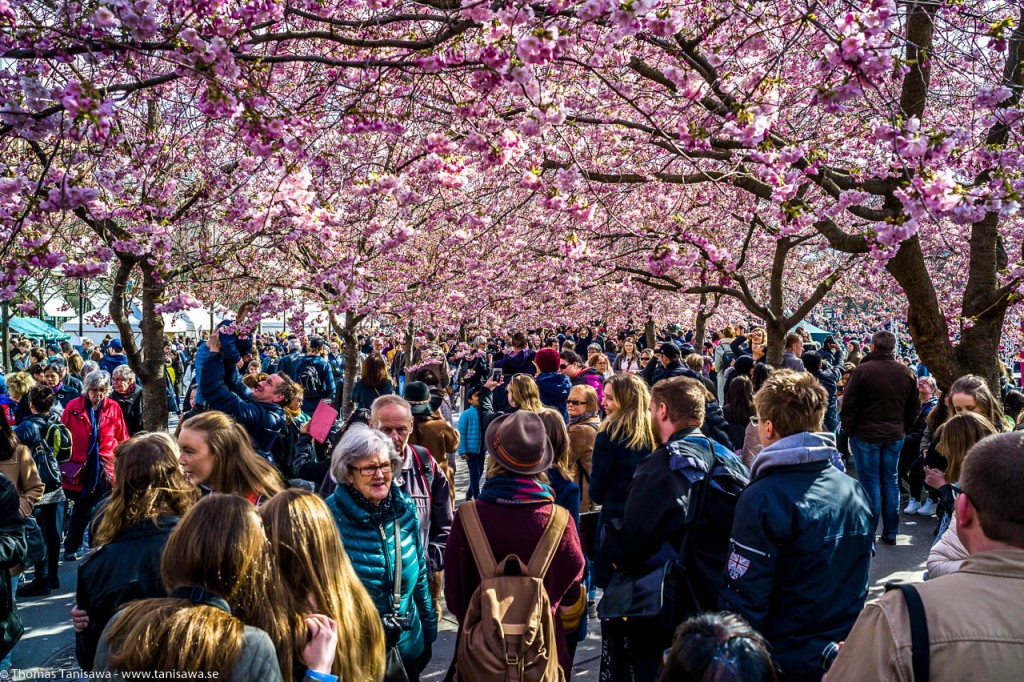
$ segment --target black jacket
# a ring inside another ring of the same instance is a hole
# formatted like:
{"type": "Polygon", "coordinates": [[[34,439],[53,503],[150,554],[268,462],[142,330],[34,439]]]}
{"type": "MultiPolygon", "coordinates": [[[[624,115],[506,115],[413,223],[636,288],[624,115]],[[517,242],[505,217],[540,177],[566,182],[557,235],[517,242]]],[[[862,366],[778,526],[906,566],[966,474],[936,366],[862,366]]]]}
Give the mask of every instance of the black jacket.
{"type": "Polygon", "coordinates": [[[120,406],[129,435],[134,436],[143,430],[143,420],[142,399],[143,391],[141,386],[136,385],[132,393],[125,396],[113,390],[110,394],[111,399],[120,406]]]}
{"type": "Polygon", "coordinates": [[[662,366],[656,359],[652,359],[643,370],[642,376],[652,388],[658,381],[677,376],[684,376],[695,379],[699,381],[714,394],[716,389],[710,382],[699,374],[691,370],[678,360],[670,361],[667,366],[662,366]]]}
{"type": "Polygon", "coordinates": [[[828,395],[828,405],[823,420],[823,431],[834,432],[839,428],[839,415],[837,399],[838,381],[841,376],[841,369],[831,367],[823,364],[820,370],[813,373],[818,382],[826,391],[828,395]]]}
{"type": "Polygon", "coordinates": [[[717,400],[713,400],[705,403],[705,417],[701,429],[702,433],[730,450],[738,449],[729,434],[729,425],[717,400]]]}
{"type": "Polygon", "coordinates": [[[92,671],[97,646],[103,629],[121,606],[133,600],[166,597],[160,574],[160,560],[168,538],[180,519],[175,516],[160,516],[157,523],[146,521],[125,529],[110,542],[92,551],[78,567],[77,606],[89,614],[89,625],[85,630],[76,634],[76,657],[83,670],[92,671]]]}
{"type": "MultiPolygon", "coordinates": [[[[712,464],[708,442],[695,427],[674,432],[668,441],[642,460],[630,482],[623,515],[606,528],[601,553],[602,559],[628,572],[652,568],[676,557],[689,522],[699,522],[690,541],[692,548],[718,548],[719,561],[711,572],[692,571],[693,587],[699,599],[709,598],[702,606],[709,609],[715,607],[715,597],[721,584],[721,569],[725,562],[726,550],[725,538],[708,537],[715,519],[696,519],[691,507],[693,485],[703,479],[712,464]],[[690,455],[696,455],[704,461],[688,461],[690,455]],[[684,440],[696,447],[686,447],[684,440]]],[[[716,451],[724,458],[735,463],[735,468],[745,480],[747,472],[733,454],[716,444],[716,451]]]]}
{"type": "Polygon", "coordinates": [[[369,409],[376,398],[385,395],[390,395],[395,393],[394,386],[390,379],[386,382],[384,386],[377,388],[372,388],[365,385],[363,379],[361,378],[355,382],[350,395],[351,402],[360,409],[369,409]]]}
{"type": "Polygon", "coordinates": [[[911,431],[917,420],[920,409],[916,376],[891,354],[869,352],[853,371],[845,387],[840,416],[843,429],[848,435],[869,443],[883,443],[901,440],[911,431]]]}
{"type": "Polygon", "coordinates": [[[820,672],[821,653],[828,643],[845,639],[863,607],[867,592],[871,548],[873,540],[873,515],[867,496],[860,484],[830,463],[835,454],[834,441],[830,434],[806,433],[789,436],[762,450],[751,467],[752,481],[739,497],[730,540],[731,549],[718,606],[741,615],[769,641],[774,657],[785,673],[820,672]]]}
{"type": "Polygon", "coordinates": [[[25,556],[27,550],[22,519],[19,510],[19,495],[12,481],[0,473],[0,570],[4,570],[4,579],[0,581],[0,639],[0,657],[6,656],[13,648],[23,634],[23,626],[13,596],[11,580],[7,579],[7,569],[18,565],[25,556]]]}

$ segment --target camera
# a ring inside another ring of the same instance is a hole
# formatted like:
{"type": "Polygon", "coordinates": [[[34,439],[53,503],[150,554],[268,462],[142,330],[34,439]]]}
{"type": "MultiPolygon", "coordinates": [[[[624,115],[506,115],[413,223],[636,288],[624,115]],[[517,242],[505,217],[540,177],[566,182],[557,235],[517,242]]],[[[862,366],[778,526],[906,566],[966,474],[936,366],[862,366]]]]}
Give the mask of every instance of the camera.
{"type": "Polygon", "coordinates": [[[390,644],[396,644],[400,638],[402,631],[412,630],[412,621],[410,616],[401,616],[397,614],[388,614],[381,617],[386,640],[390,644]]]}

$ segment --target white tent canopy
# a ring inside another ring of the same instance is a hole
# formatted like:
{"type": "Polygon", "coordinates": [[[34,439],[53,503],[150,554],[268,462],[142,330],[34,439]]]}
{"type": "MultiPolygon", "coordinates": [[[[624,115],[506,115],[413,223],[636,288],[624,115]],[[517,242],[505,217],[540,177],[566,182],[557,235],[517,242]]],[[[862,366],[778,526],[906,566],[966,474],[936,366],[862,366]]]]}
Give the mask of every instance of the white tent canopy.
{"type": "Polygon", "coordinates": [[[77,318],[78,315],[76,309],[72,306],[60,295],[54,295],[46,301],[43,307],[43,311],[44,317],[61,319],[66,318],[77,318]]]}
{"type": "MultiPolygon", "coordinates": [[[[108,324],[102,325],[91,324],[89,320],[94,319],[98,316],[109,318],[109,302],[100,307],[85,313],[82,323],[82,336],[98,343],[108,334],[114,337],[120,337],[120,331],[111,319],[108,324]]],[[[195,332],[197,328],[195,323],[187,313],[180,313],[174,314],[164,313],[164,333],[169,334],[195,332]]],[[[130,310],[129,321],[136,341],[141,341],[141,310],[134,304],[130,310]]],[[[78,315],[74,315],[74,319],[70,320],[63,325],[63,330],[77,336],[79,329],[78,315]]],[[[209,327],[209,316],[206,312],[204,324],[197,329],[204,329],[209,327]]],[[[200,311],[195,311],[199,313],[197,321],[201,321],[204,314],[200,311]]]]}

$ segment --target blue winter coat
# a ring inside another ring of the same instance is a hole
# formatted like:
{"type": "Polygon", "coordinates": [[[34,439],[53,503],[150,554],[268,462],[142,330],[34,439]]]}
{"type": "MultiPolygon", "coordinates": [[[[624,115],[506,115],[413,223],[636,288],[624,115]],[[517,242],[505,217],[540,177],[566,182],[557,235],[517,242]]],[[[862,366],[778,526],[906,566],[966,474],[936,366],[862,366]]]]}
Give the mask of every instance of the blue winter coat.
{"type": "Polygon", "coordinates": [[[99,362],[99,369],[106,371],[112,374],[117,367],[127,364],[127,356],[122,354],[113,355],[107,354],[99,362]]]}
{"type": "MultiPolygon", "coordinates": [[[[347,485],[339,485],[326,501],[337,525],[346,551],[358,576],[382,616],[391,614],[394,583],[395,549],[394,522],[379,526],[372,521],[369,513],[355,502],[347,485]]],[[[398,645],[402,657],[408,666],[422,655],[426,642],[433,643],[437,636],[437,614],[429,591],[427,563],[420,538],[419,517],[414,504],[399,488],[391,486],[392,503],[398,516],[401,531],[402,567],[400,614],[409,617],[411,628],[402,632],[398,645]]]]}
{"type": "Polygon", "coordinates": [[[219,353],[209,353],[200,380],[200,385],[206,405],[212,409],[221,411],[227,414],[244,427],[252,439],[255,450],[265,456],[269,455],[273,442],[283,430],[286,424],[284,413],[279,404],[253,401],[251,392],[239,380],[229,389],[224,377],[225,367],[219,353]]]}
{"type": "Polygon", "coordinates": [[[784,438],[760,451],[751,468],[751,483],[740,496],[736,508],[719,607],[739,614],[766,637],[783,672],[798,675],[820,672],[821,652],[829,641],[844,641],[863,607],[867,593],[873,534],[872,508],[862,486],[835,466],[838,459],[832,434],[803,432],[784,438]]]}
{"type": "Polygon", "coordinates": [[[541,402],[546,406],[558,411],[567,423],[568,417],[566,401],[572,387],[570,380],[567,376],[557,372],[546,372],[537,376],[536,381],[538,388],[541,402]]]}

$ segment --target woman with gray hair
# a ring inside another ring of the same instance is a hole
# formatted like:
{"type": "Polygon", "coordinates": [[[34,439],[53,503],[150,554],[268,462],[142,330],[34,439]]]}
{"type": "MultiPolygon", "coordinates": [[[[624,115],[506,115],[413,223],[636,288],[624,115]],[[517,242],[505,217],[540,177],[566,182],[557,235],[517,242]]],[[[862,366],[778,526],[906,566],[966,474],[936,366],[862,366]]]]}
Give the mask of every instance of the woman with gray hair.
{"type": "Polygon", "coordinates": [[[99,369],[99,366],[97,362],[89,360],[83,364],[81,372],[79,374],[79,378],[82,379],[95,370],[99,369]]]}
{"type": "Polygon", "coordinates": [[[130,438],[143,431],[143,391],[136,381],[136,376],[128,365],[119,365],[112,373],[112,389],[111,397],[120,407],[130,438]]]}
{"type": "Polygon", "coordinates": [[[61,465],[63,488],[70,498],[75,500],[65,541],[64,561],[76,560],[83,540],[84,532],[96,503],[110,490],[114,479],[114,451],[118,444],[130,438],[121,409],[115,401],[108,398],[111,386],[111,374],[102,370],[95,370],[86,376],[83,385],[83,395],[69,401],[60,419],[69,429],[72,439],[72,452],[69,461],[61,465]]]}
{"type": "Polygon", "coordinates": [[[414,503],[393,482],[393,475],[402,471],[402,460],[389,437],[381,432],[359,423],[353,425],[335,448],[330,471],[338,486],[327,501],[352,564],[378,610],[384,627],[388,652],[388,676],[401,665],[410,680],[415,681],[431,658],[431,646],[437,635],[437,616],[429,590],[427,565],[418,527],[418,514],[414,503]]]}

